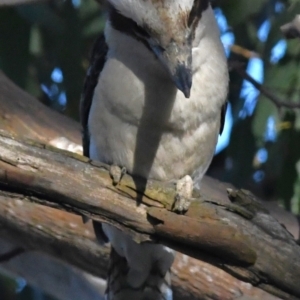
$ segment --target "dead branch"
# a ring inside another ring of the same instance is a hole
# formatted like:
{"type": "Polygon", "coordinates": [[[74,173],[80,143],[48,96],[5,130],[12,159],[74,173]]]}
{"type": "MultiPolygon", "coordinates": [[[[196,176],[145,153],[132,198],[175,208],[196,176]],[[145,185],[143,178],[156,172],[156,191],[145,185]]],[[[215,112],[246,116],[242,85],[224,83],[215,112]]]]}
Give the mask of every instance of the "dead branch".
{"type": "Polygon", "coordinates": [[[33,202],[83,215],[102,222],[107,222],[131,234],[136,241],[141,242],[154,239],[175,249],[223,268],[234,275],[284,298],[300,297],[298,279],[300,275],[300,248],[292,237],[264,208],[250,193],[243,191],[230,191],[231,201],[227,200],[223,184],[212,182],[219,194],[223,189],[223,197],[219,198],[216,192],[208,192],[204,186],[201,195],[191,206],[186,215],[177,215],[169,211],[174,198],[174,188],[154,181],[149,182],[140,206],[136,207],[135,200],[139,192],[130,176],[125,175],[120,185],[113,187],[106,165],[97,163],[98,167],[91,161],[81,156],[27,141],[22,142],[8,137],[1,133],[0,138],[0,185],[3,189],[1,198],[6,201],[12,197],[19,200],[33,202]]]}
{"type": "Polygon", "coordinates": [[[257,81],[244,70],[240,65],[235,63],[236,62],[232,62],[230,65],[231,69],[233,69],[243,78],[248,81],[259,91],[265,96],[279,108],[285,107],[286,108],[295,109],[299,109],[300,107],[300,103],[295,103],[285,100],[283,100],[279,97],[273,92],[267,88],[265,87],[257,81]]]}
{"type": "MultiPolygon", "coordinates": [[[[51,260],[50,257],[56,257],[63,261],[95,275],[104,278],[107,270],[109,253],[108,247],[102,247],[98,245],[90,222],[83,226],[81,217],[27,201],[20,201],[15,198],[0,198],[0,224],[5,223],[5,227],[1,227],[1,236],[22,246],[26,245],[29,251],[13,260],[0,265],[1,267],[20,276],[25,276],[28,281],[35,284],[34,274],[39,274],[39,286],[44,288],[49,294],[57,291],[57,279],[53,285],[49,277],[53,274],[54,279],[63,272],[67,281],[74,280],[77,287],[80,283],[80,279],[75,278],[74,270],[68,271],[65,265],[60,266],[57,260],[51,260]],[[48,272],[37,272],[44,268],[48,272]],[[44,253],[50,255],[45,257],[39,253],[44,253]],[[26,272],[22,266],[26,265],[26,272]],[[39,251],[34,253],[30,250],[39,251]]],[[[263,299],[274,300],[278,298],[269,294],[258,288],[254,288],[251,284],[241,282],[223,271],[209,264],[178,253],[172,269],[173,275],[173,286],[175,299],[203,299],[209,296],[224,300],[229,300],[244,295],[258,300],[263,299]]],[[[73,289],[70,289],[67,299],[75,299],[73,289]]],[[[66,281],[63,287],[66,291],[66,281]]],[[[86,299],[95,299],[91,297],[86,299]]]]}
{"type": "Polygon", "coordinates": [[[0,128],[9,132],[12,134],[22,136],[48,144],[52,141],[60,137],[65,137],[72,142],[79,144],[81,144],[81,128],[78,123],[50,109],[19,88],[14,84],[0,71],[0,128]]]}
{"type": "MultiPolygon", "coordinates": [[[[78,141],[80,136],[75,124],[62,116],[49,111],[46,108],[26,94],[18,89],[3,76],[0,76],[0,87],[1,91],[0,96],[0,126],[3,128],[8,128],[12,132],[21,132],[25,134],[46,142],[56,137],[63,135],[74,141],[78,141]],[[39,116],[38,112],[42,115],[41,119],[36,120],[39,116]],[[45,127],[38,125],[47,123],[45,127]],[[53,127],[57,126],[57,132],[53,127]],[[72,133],[76,137],[72,139],[72,133]],[[50,118],[47,116],[54,114],[50,118]],[[60,123],[57,122],[60,117],[60,123]],[[23,114],[19,114],[21,110],[23,114]]],[[[235,279],[209,264],[207,264],[185,257],[180,257],[178,265],[175,265],[174,270],[175,278],[174,282],[175,288],[175,296],[179,294],[182,300],[185,295],[190,295],[185,299],[193,299],[192,295],[198,298],[206,293],[211,294],[212,290],[216,290],[215,297],[219,299],[232,299],[233,293],[240,290],[244,293],[241,287],[245,286],[245,291],[249,289],[249,293],[244,294],[249,296],[251,290],[253,297],[257,299],[275,299],[273,298],[266,298],[267,293],[263,296],[253,296],[254,295],[253,291],[261,291],[250,286],[246,286],[244,284],[237,280],[233,283],[235,279]],[[193,275],[192,270],[195,271],[193,265],[197,266],[199,278],[193,275]],[[215,280],[212,282],[208,280],[206,274],[208,271],[215,280]],[[222,296],[220,297],[220,291],[232,297],[226,298],[222,296]],[[217,274],[222,274],[219,278],[217,274]],[[199,289],[194,288],[199,286],[199,289]]],[[[34,226],[29,226],[24,223],[20,226],[15,225],[20,221],[20,214],[18,213],[13,214],[10,221],[6,221],[9,216],[7,206],[1,217],[0,224],[5,224],[4,228],[6,228],[7,234],[5,234],[1,231],[8,238],[12,239],[16,243],[21,236],[26,236],[25,242],[21,245],[32,245],[28,248],[35,249],[39,249],[43,251],[59,257],[64,253],[66,257],[60,257],[71,263],[76,265],[81,261],[84,251],[82,252],[80,247],[86,243],[73,244],[74,240],[69,240],[65,241],[64,245],[68,244],[70,248],[59,247],[59,250],[53,249],[53,244],[45,241],[40,237],[37,242],[33,237],[33,233],[32,229],[34,226]],[[20,228],[14,230],[9,226],[14,226],[14,228],[20,228]],[[74,246],[79,251],[74,251],[74,246]],[[70,257],[70,253],[75,253],[70,257]],[[22,233],[18,232],[22,229],[22,233]]],[[[59,241],[63,239],[65,235],[64,233],[67,227],[62,221],[65,217],[67,213],[62,213],[55,219],[56,209],[54,214],[50,209],[43,206],[43,208],[47,211],[46,215],[54,217],[53,223],[48,224],[50,229],[46,232],[53,232],[54,224],[59,224],[58,226],[59,234],[54,234],[49,236],[50,241],[59,241]]],[[[228,201],[226,194],[224,193],[225,187],[213,181],[204,183],[204,190],[211,198],[219,200],[219,204],[228,201]]],[[[234,268],[229,265],[224,265],[225,268],[233,268],[235,273],[238,271],[240,277],[245,278],[252,272],[256,270],[255,268],[257,264],[256,262],[254,266],[246,267],[247,271],[244,269],[234,268]],[[244,274],[240,272],[244,270],[244,274]]],[[[98,249],[97,259],[93,259],[93,262],[89,263],[82,263],[81,268],[93,268],[97,270],[97,272],[105,270],[100,267],[94,268],[95,264],[95,261],[102,261],[103,265],[105,265],[105,261],[103,264],[103,259],[98,249]]],[[[34,169],[30,167],[27,171],[28,163],[26,161],[22,168],[15,173],[17,177],[23,172],[28,172],[24,178],[22,173],[21,178],[28,179],[27,175],[33,171],[35,173],[34,169]]],[[[6,161],[4,170],[7,171],[6,167],[11,166],[9,173],[13,170],[15,171],[24,163],[20,162],[20,166],[14,166],[16,155],[13,160],[9,162],[6,161]]],[[[43,218],[37,220],[35,217],[39,215],[36,210],[31,217],[36,222],[35,227],[42,223],[44,227],[43,218]]],[[[26,195],[26,197],[22,196],[23,202],[25,203],[24,199],[31,201],[35,198],[39,203],[38,197],[34,198],[31,193],[31,196],[26,195]]],[[[155,210],[155,207],[151,214],[157,218],[163,210],[155,210]]],[[[20,194],[13,193],[11,195],[13,200],[20,198],[20,194]]],[[[73,230],[77,235],[75,240],[77,240],[80,235],[80,230],[73,230]]],[[[158,231],[164,232],[164,228],[160,228],[158,223],[154,228],[156,227],[158,231]]],[[[133,195],[135,193],[126,186],[125,190],[133,195]]],[[[37,145],[33,149],[39,149],[42,151],[49,151],[48,149],[44,150],[37,145]]],[[[204,259],[210,261],[210,257],[202,254],[204,259]]],[[[38,235],[44,232],[40,230],[33,231],[38,235]]],[[[282,297],[288,298],[289,297],[286,293],[281,293],[282,297]]],[[[259,282],[261,287],[268,288],[264,283],[259,282]]],[[[61,203],[59,204],[54,202],[50,205],[61,206],[62,209],[61,203]]],[[[11,203],[7,201],[7,193],[4,197],[5,201],[4,203],[11,203]]],[[[77,158],[71,157],[70,159],[78,162],[77,158]]],[[[110,178],[108,177],[109,188],[111,188],[110,178]]],[[[127,199],[125,203],[135,202],[127,199]]],[[[89,166],[87,170],[89,170],[94,166],[89,166]]],[[[84,212],[81,208],[80,206],[79,212],[84,212]]],[[[87,257],[92,254],[88,251],[87,257]]],[[[143,198],[149,203],[147,197],[143,198]]],[[[240,215],[235,217],[243,219],[240,215]]],[[[95,270],[87,270],[90,272],[95,272],[95,270]]],[[[64,209],[69,209],[69,207],[64,206],[64,209]]],[[[50,204],[48,197],[47,198],[47,203],[50,204]]],[[[38,205],[30,202],[31,205],[38,205]]],[[[60,153],[55,153],[58,155],[63,155],[60,153]]],[[[254,245],[250,245],[251,250],[254,245]]],[[[256,215],[252,221],[257,218],[256,215]]],[[[139,238],[142,236],[138,235],[136,236],[139,238]]],[[[104,172],[99,170],[96,172],[104,172]]],[[[28,218],[23,218],[29,221],[28,218]]],[[[211,203],[204,203],[205,205],[211,203]]],[[[281,266],[280,262],[277,263],[281,266]]],[[[251,278],[254,279],[255,275],[251,278]]],[[[26,147],[30,147],[28,144],[26,147]]],[[[31,177],[33,180],[35,177],[31,177]]],[[[44,179],[48,179],[46,176],[44,179]]],[[[170,242],[166,240],[168,244],[170,242]]]]}

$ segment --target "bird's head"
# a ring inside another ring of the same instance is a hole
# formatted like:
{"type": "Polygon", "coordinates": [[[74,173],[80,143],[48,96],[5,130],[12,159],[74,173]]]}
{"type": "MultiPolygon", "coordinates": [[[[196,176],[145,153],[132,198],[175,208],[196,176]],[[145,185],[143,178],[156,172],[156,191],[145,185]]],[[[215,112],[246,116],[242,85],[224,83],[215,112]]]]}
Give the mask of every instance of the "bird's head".
{"type": "Polygon", "coordinates": [[[192,44],[194,39],[197,26],[201,18],[202,12],[208,8],[209,4],[209,0],[112,0],[108,0],[111,6],[111,18],[114,26],[119,26],[122,31],[126,30],[128,34],[133,35],[145,44],[157,57],[168,71],[177,88],[183,92],[185,97],[189,98],[192,84],[192,44]]]}

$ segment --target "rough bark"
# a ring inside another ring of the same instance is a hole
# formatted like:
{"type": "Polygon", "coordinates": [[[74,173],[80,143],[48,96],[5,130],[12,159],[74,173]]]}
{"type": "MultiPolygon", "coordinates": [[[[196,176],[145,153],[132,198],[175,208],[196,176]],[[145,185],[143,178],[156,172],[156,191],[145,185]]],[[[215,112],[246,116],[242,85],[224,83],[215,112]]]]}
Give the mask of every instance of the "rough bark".
{"type": "Polygon", "coordinates": [[[46,107],[24,91],[20,89],[14,84],[0,71],[0,128],[16,135],[30,138],[47,144],[59,137],[65,137],[74,143],[81,144],[81,140],[80,125],[74,121],[46,107]]]}
{"type": "MultiPolygon", "coordinates": [[[[134,236],[139,239],[144,238],[149,239],[148,234],[154,234],[168,244],[183,248],[182,251],[190,253],[190,249],[196,249],[200,245],[202,250],[211,253],[215,250],[218,257],[218,245],[228,252],[219,256],[223,262],[224,258],[232,264],[248,264],[242,268],[226,264],[224,267],[239,276],[272,291],[286,298],[299,295],[299,291],[295,285],[293,280],[286,277],[281,279],[279,274],[273,274],[272,263],[267,267],[265,259],[270,262],[269,255],[279,263],[274,267],[283,268],[288,266],[282,256],[284,250],[299,251],[293,241],[277,223],[272,224],[277,226],[278,232],[268,233],[268,229],[261,229],[262,219],[269,219],[268,222],[274,222],[272,218],[263,211],[252,212],[237,205],[233,205],[228,199],[223,185],[212,181],[203,184],[203,198],[206,202],[195,204],[187,216],[177,216],[162,208],[151,208],[148,212],[154,219],[154,223],[149,223],[146,217],[147,209],[146,205],[136,209],[134,201],[127,199],[124,194],[136,196],[132,182],[130,178],[125,178],[118,190],[114,190],[107,172],[100,170],[89,164],[83,162],[76,157],[67,157],[63,154],[45,149],[39,144],[34,146],[24,145],[3,136],[2,140],[7,145],[1,148],[2,168],[1,178],[2,182],[20,188],[23,192],[1,195],[7,204],[11,196],[15,202],[16,197],[25,202],[33,201],[70,210],[69,204],[75,205],[72,209],[96,219],[107,221],[116,213],[120,215],[112,221],[119,227],[121,222],[131,232],[137,228],[140,232],[134,236]],[[73,171],[78,175],[77,180],[86,184],[81,194],[77,194],[78,188],[76,178],[64,178],[64,182],[69,182],[70,186],[57,183],[54,177],[61,178],[63,165],[67,161],[72,163],[67,169],[67,176],[73,171]],[[180,231],[185,227],[175,226],[179,221],[188,224],[193,223],[195,230],[201,229],[196,239],[192,239],[188,248],[181,244],[187,241],[185,232],[180,231]],[[98,207],[101,198],[117,199],[117,203],[134,214],[122,219],[123,211],[116,211],[117,206],[113,207],[109,203],[103,208],[98,207]],[[173,230],[177,230],[179,241],[171,243],[169,227],[173,230]],[[86,196],[90,186],[91,179],[97,189],[88,200],[86,196]],[[257,234],[262,236],[260,243],[251,238],[251,234],[257,234]],[[58,171],[55,173],[53,162],[46,160],[55,157],[58,171]],[[67,206],[56,202],[58,198],[69,201],[67,206]],[[72,190],[62,197],[64,191],[71,186],[72,190]],[[282,247],[280,254],[276,253],[274,247],[282,247]],[[211,237],[203,228],[208,225],[211,237]],[[220,239],[220,230],[225,234],[224,239],[220,239]],[[231,224],[241,226],[242,229],[235,229],[231,224]],[[44,167],[49,167],[49,173],[44,173],[44,167]],[[237,247],[242,247],[242,251],[232,246],[235,242],[237,247]],[[274,289],[274,284],[285,292],[274,289]],[[27,154],[14,151],[23,149],[27,154]],[[271,235],[283,234],[280,238],[271,235]],[[233,219],[225,220],[233,214],[233,219]],[[38,160],[36,154],[42,155],[38,160]],[[142,231],[148,235],[140,235],[142,231]],[[196,221],[196,215],[201,219],[196,221]],[[212,246],[212,240],[217,244],[212,246]],[[89,210],[96,214],[91,215],[89,210]],[[103,178],[99,180],[100,173],[103,178]],[[248,228],[250,223],[252,231],[248,228]],[[269,281],[268,285],[263,282],[269,281]],[[231,240],[232,235],[236,237],[231,240]]],[[[64,136],[76,142],[79,140],[78,126],[63,117],[52,112],[48,114],[48,110],[0,76],[0,111],[4,112],[1,127],[7,129],[10,125],[11,132],[25,134],[44,142],[48,142],[59,136],[64,136]],[[45,115],[40,120],[36,121],[37,114],[28,111],[31,105],[33,110],[45,115]],[[46,128],[39,126],[40,122],[46,124],[46,128]],[[12,102],[12,110],[6,106],[12,102]],[[20,108],[25,111],[20,115],[20,108]],[[62,125],[65,133],[62,133],[62,125]]],[[[235,290],[234,286],[243,286],[243,284],[222,271],[210,265],[198,261],[194,269],[195,260],[182,256],[179,262],[180,267],[174,267],[174,275],[175,295],[191,295],[192,286],[201,286],[203,290],[195,290],[198,298],[205,293],[205,286],[210,287],[218,282],[220,290],[214,296],[218,299],[226,299],[222,296],[216,297],[220,291],[232,296],[227,299],[234,298],[239,289],[235,290]],[[207,269],[214,275],[215,280],[211,283],[212,276],[203,275],[207,269]],[[192,275],[196,268],[199,272],[200,280],[192,275]],[[190,272],[183,273],[182,265],[190,272]],[[222,274],[221,278],[215,277],[218,272],[222,274]],[[190,279],[187,283],[186,279],[187,273],[190,279]],[[230,287],[226,282],[231,282],[230,287]]],[[[73,251],[73,241],[64,241],[72,249],[54,251],[47,241],[42,242],[42,237],[38,242],[33,238],[34,234],[41,234],[40,230],[34,231],[32,226],[20,226],[16,229],[19,219],[19,214],[14,214],[13,218],[7,221],[9,214],[5,211],[1,218],[1,224],[5,224],[7,235],[2,231],[4,235],[16,241],[20,236],[25,236],[25,245],[33,245],[28,248],[43,250],[59,257],[63,252],[66,257],[61,257],[74,264],[78,264],[84,251],[73,251]],[[69,256],[70,251],[75,253],[73,261],[69,256]],[[17,231],[24,229],[21,234],[17,231]]],[[[154,201],[144,196],[144,202],[154,204],[158,206],[170,206],[174,192],[172,187],[167,188],[166,193],[156,193],[157,184],[154,183],[147,192],[154,201]]],[[[222,264],[220,260],[213,256],[193,251],[193,255],[218,265],[222,264]]],[[[84,262],[79,267],[94,273],[95,260],[91,263],[84,262]]],[[[295,277],[300,270],[296,263],[293,270],[288,271],[295,277]]],[[[59,234],[57,240],[64,240],[64,234],[59,234]]],[[[64,231],[65,227],[60,224],[59,230],[64,231]]],[[[95,266],[96,272],[104,268],[95,266]]],[[[48,208],[43,208],[49,210],[46,214],[53,215],[48,208]]],[[[252,287],[248,290],[260,291],[252,287]]],[[[64,218],[58,217],[55,223],[59,220],[64,218]]],[[[208,294],[214,292],[208,289],[208,294]]]]}
{"type": "MultiPolygon", "coordinates": [[[[74,278],[74,270],[68,270],[65,264],[60,265],[58,261],[50,258],[54,257],[102,278],[105,277],[108,264],[109,251],[108,247],[102,247],[98,245],[90,222],[83,226],[81,217],[27,201],[22,201],[13,198],[0,200],[1,236],[13,242],[16,248],[26,245],[27,251],[19,256],[2,264],[1,267],[19,276],[23,276],[31,283],[38,286],[59,299],[74,299],[74,286],[80,286],[80,278],[74,278]],[[56,278],[60,273],[60,281],[53,284],[51,278],[56,278]],[[65,289],[65,295],[58,294],[61,289],[59,283],[65,289]],[[70,279],[74,284],[67,290],[70,279]]],[[[247,296],[251,299],[274,300],[278,298],[267,293],[262,290],[235,278],[220,269],[202,261],[177,253],[175,262],[172,268],[173,278],[174,299],[180,300],[207,299],[220,299],[224,300],[237,299],[243,296],[247,296]]],[[[95,299],[95,297],[89,297],[93,291],[87,291],[81,299],[95,299]]],[[[9,252],[12,248],[3,248],[2,242],[1,253],[9,252]]],[[[82,287],[80,288],[81,294],[75,291],[79,295],[83,295],[82,287]]]]}
{"type": "MultiPolygon", "coordinates": [[[[131,234],[136,241],[141,242],[153,239],[172,247],[182,252],[221,267],[238,277],[282,297],[300,297],[300,290],[298,282],[300,275],[300,248],[292,237],[247,191],[230,192],[231,201],[225,201],[226,195],[219,199],[216,192],[207,193],[206,188],[202,188],[201,195],[191,206],[186,215],[177,215],[170,211],[174,197],[174,188],[155,182],[149,182],[145,194],[140,197],[142,203],[138,208],[135,202],[138,192],[131,177],[126,174],[119,186],[114,187],[105,165],[97,163],[100,167],[96,167],[84,157],[59,150],[50,149],[39,144],[12,139],[2,134],[0,138],[0,186],[9,193],[2,191],[1,199],[6,202],[13,198],[23,201],[29,201],[83,215],[96,220],[110,223],[131,234]]],[[[216,182],[211,182],[219,192],[225,188],[216,182]]],[[[32,239],[33,244],[39,243],[32,239]]],[[[86,264],[82,258],[81,263],[86,264]]]]}

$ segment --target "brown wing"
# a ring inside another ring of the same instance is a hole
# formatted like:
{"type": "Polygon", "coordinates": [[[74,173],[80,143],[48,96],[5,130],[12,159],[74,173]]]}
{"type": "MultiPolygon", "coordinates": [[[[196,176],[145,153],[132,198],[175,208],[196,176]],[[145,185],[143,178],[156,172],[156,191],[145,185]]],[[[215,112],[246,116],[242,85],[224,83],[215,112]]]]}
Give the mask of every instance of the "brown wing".
{"type": "Polygon", "coordinates": [[[100,74],[104,66],[106,60],[106,56],[108,51],[108,47],[106,43],[104,35],[101,35],[95,42],[91,54],[90,60],[90,64],[85,80],[84,85],[83,92],[80,105],[80,118],[83,130],[83,134],[82,138],[83,144],[83,154],[89,158],[89,149],[90,139],[88,127],[88,119],[93,97],[95,88],[97,84],[100,74]]]}
{"type": "Polygon", "coordinates": [[[219,134],[221,135],[223,131],[225,122],[225,119],[226,113],[228,102],[226,101],[222,107],[221,112],[221,116],[220,127],[219,134]]]}

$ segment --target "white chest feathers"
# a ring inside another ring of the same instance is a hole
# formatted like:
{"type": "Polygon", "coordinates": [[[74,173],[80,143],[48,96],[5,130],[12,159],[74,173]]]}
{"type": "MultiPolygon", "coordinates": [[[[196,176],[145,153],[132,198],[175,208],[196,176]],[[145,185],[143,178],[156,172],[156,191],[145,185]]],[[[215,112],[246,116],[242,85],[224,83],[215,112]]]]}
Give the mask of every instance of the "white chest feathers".
{"type": "Polygon", "coordinates": [[[197,47],[193,48],[193,82],[190,99],[186,99],[169,78],[168,74],[150,51],[141,43],[132,38],[114,30],[108,25],[105,32],[109,37],[110,49],[106,63],[101,73],[95,91],[88,124],[91,138],[90,151],[91,158],[126,167],[128,172],[147,178],[153,178],[161,180],[177,179],[187,174],[192,175],[197,171],[197,176],[202,177],[212,158],[219,133],[221,108],[225,101],[227,92],[228,79],[226,59],[219,37],[214,33],[209,37],[202,37],[197,47]]]}

